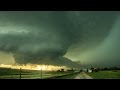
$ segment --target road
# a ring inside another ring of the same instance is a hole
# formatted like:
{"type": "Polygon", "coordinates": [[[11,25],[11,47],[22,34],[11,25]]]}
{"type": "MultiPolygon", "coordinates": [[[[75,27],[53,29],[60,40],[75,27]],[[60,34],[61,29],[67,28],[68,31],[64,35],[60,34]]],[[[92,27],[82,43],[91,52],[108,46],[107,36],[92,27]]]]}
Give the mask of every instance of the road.
{"type": "Polygon", "coordinates": [[[75,79],[94,79],[92,77],[88,76],[85,72],[81,72],[80,74],[75,77],[75,79]]]}

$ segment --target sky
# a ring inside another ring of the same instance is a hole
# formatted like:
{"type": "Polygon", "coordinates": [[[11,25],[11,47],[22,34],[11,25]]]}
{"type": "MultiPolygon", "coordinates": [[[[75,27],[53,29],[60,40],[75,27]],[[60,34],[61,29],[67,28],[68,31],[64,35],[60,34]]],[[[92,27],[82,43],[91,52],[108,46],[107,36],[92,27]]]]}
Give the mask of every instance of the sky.
{"type": "Polygon", "coordinates": [[[73,61],[80,61],[82,65],[83,64],[101,66],[115,66],[115,65],[119,66],[120,64],[120,40],[119,42],[120,35],[119,37],[120,31],[120,12],[118,11],[0,11],[0,63],[14,63],[25,64],[29,63],[38,64],[64,65],[71,66],[71,67],[80,66],[73,61]]]}

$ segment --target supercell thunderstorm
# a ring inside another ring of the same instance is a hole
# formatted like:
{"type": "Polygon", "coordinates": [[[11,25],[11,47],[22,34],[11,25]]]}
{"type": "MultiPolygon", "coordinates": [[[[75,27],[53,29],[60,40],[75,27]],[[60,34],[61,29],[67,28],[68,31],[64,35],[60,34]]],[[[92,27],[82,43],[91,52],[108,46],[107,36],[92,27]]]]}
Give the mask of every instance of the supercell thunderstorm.
{"type": "MultiPolygon", "coordinates": [[[[110,59],[107,53],[108,49],[107,49],[107,44],[102,44],[105,40],[112,42],[109,39],[110,36],[113,30],[113,27],[120,27],[114,25],[115,22],[119,15],[119,12],[94,12],[72,11],[74,12],[62,11],[31,11],[22,11],[16,12],[18,11],[2,12],[1,10],[0,15],[0,20],[1,18],[0,25],[0,51],[10,53],[12,53],[13,57],[14,57],[16,62],[22,64],[32,63],[33,64],[41,64],[60,65],[64,65],[72,67],[75,67],[80,66],[71,60],[80,60],[85,59],[81,55],[85,54],[91,51],[93,54],[97,51],[96,55],[89,60],[90,62],[93,58],[96,60],[98,60],[98,62],[102,59],[106,59],[106,64],[109,58],[110,59]],[[103,46],[103,47],[106,46],[106,58],[96,57],[98,55],[103,52],[101,48],[99,48],[103,46]],[[96,48],[98,49],[94,49],[94,47],[96,48]]],[[[120,59],[117,55],[116,60],[120,59]]],[[[115,33],[119,33],[118,29],[115,33]]],[[[119,48],[118,44],[115,46],[119,48]]],[[[118,37],[115,38],[120,38],[117,34],[118,37]]],[[[86,59],[90,59],[91,58],[86,58],[86,59]]],[[[91,55],[92,57],[92,54],[87,55],[91,55]]],[[[118,40],[115,41],[118,42],[118,40]]],[[[118,52],[119,54],[119,49],[118,52]]]]}

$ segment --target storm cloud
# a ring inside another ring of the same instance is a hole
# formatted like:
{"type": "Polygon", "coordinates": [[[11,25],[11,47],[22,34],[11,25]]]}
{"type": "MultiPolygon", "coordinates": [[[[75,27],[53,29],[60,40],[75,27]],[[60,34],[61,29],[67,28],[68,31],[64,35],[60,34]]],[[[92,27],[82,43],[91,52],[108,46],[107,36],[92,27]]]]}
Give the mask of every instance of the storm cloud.
{"type": "MultiPolygon", "coordinates": [[[[76,53],[77,51],[79,55],[81,54],[85,51],[87,51],[92,48],[97,46],[101,43],[108,37],[112,27],[116,19],[119,15],[119,12],[114,12],[88,11],[85,12],[81,11],[29,11],[8,11],[2,12],[1,10],[0,15],[0,51],[9,52],[7,53],[12,53],[14,57],[16,62],[22,64],[30,63],[60,65],[75,66],[79,65],[70,60],[72,56],[77,56],[73,54],[78,54],[76,53]],[[72,51],[72,54],[68,54],[71,53],[72,51]]],[[[80,56],[79,59],[83,59],[80,56]]]]}

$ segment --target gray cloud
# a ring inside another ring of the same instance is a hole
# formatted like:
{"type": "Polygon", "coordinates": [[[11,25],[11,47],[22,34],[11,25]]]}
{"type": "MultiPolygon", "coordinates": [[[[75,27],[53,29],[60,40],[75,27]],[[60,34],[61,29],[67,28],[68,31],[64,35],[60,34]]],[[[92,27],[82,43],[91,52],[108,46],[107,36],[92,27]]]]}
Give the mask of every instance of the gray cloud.
{"type": "Polygon", "coordinates": [[[74,64],[77,65],[70,60],[63,57],[62,57],[66,52],[70,45],[69,37],[68,36],[69,34],[68,29],[69,31],[68,25],[70,25],[65,15],[65,12],[1,12],[1,16],[0,16],[2,20],[0,23],[1,24],[0,31],[0,50],[2,51],[9,52],[13,53],[13,55],[17,63],[39,63],[46,64],[63,65],[74,66],[74,64]],[[67,31],[68,33],[65,32],[67,31]]]}
{"type": "Polygon", "coordinates": [[[97,23],[93,27],[92,25],[84,27],[87,28],[82,30],[86,32],[87,33],[82,33],[83,37],[80,39],[84,40],[82,41],[77,44],[73,44],[65,56],[70,58],[74,60],[79,60],[84,64],[88,64],[90,66],[119,66],[120,62],[120,58],[119,56],[120,52],[119,47],[119,29],[120,23],[119,16],[119,12],[112,12],[112,14],[111,15],[109,11],[109,14],[103,14],[101,13],[103,16],[96,19],[98,21],[96,21],[93,18],[91,21],[90,19],[91,23],[97,23]],[[114,15],[111,18],[111,16],[113,13],[114,15]],[[89,28],[93,28],[92,30],[89,28]],[[91,31],[86,31],[89,30],[91,31]],[[92,20],[94,21],[92,22],[92,20]]]}
{"type": "Polygon", "coordinates": [[[2,12],[1,10],[0,15],[0,20],[1,18],[0,25],[0,50],[2,51],[9,52],[13,53],[15,59],[17,63],[39,63],[48,64],[61,65],[76,66],[78,65],[74,63],[70,60],[64,57],[63,56],[67,53],[71,52],[75,54],[76,50],[78,50],[78,53],[82,53],[82,52],[98,45],[108,36],[111,29],[110,29],[115,19],[119,14],[119,12],[81,12],[83,11],[77,12],[53,11],[41,11],[37,12],[33,11],[34,12],[18,11],[20,12],[15,11],[7,12],[2,12]]]}

